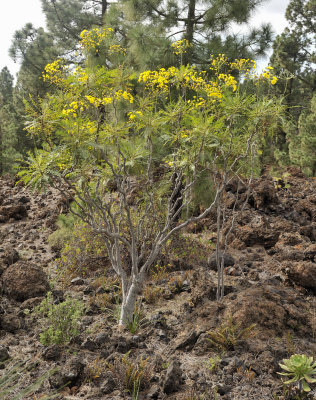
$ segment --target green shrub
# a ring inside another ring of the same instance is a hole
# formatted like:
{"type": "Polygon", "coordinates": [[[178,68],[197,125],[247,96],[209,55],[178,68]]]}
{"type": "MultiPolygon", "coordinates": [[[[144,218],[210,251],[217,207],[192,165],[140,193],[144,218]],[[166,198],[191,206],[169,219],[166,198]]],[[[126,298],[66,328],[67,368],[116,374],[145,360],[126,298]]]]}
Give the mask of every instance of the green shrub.
{"type": "Polygon", "coordinates": [[[73,235],[74,227],[76,223],[77,218],[72,214],[70,213],[66,215],[64,214],[60,214],[56,224],[58,228],[48,238],[48,242],[51,247],[54,251],[61,251],[65,244],[71,241],[73,235]]]}
{"type": "Polygon", "coordinates": [[[63,344],[69,342],[71,339],[79,334],[79,320],[84,314],[84,304],[78,300],[71,298],[67,298],[65,301],[58,304],[54,304],[51,292],[49,292],[46,297],[36,309],[35,312],[43,317],[42,322],[43,320],[44,329],[40,335],[40,341],[43,345],[58,344],[63,344]]]}

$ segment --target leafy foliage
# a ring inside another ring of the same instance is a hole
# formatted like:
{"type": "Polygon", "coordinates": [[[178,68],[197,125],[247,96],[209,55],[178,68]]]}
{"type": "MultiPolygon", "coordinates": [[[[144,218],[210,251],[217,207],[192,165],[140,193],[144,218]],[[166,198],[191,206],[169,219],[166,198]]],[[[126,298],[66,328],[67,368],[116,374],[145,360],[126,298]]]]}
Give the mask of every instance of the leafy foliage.
{"type": "Polygon", "coordinates": [[[298,384],[299,390],[304,390],[302,391],[308,392],[311,390],[308,384],[316,382],[316,378],[311,377],[316,374],[316,362],[313,361],[313,357],[309,357],[303,354],[294,354],[288,359],[284,359],[283,362],[279,364],[282,369],[286,371],[279,373],[279,375],[286,376],[290,378],[290,379],[284,382],[287,385],[294,384],[294,383],[298,384]]]}
{"type": "Polygon", "coordinates": [[[40,340],[43,345],[58,344],[64,344],[70,341],[71,339],[79,334],[79,323],[80,319],[84,314],[85,305],[77,299],[68,298],[64,301],[58,304],[54,304],[54,300],[51,291],[47,295],[47,296],[36,309],[35,312],[43,317],[43,321],[44,329],[40,335],[40,340]]]}
{"type": "Polygon", "coordinates": [[[92,49],[101,53],[108,47],[113,69],[97,66],[89,68],[78,65],[70,70],[60,58],[44,67],[43,79],[56,87],[56,92],[40,101],[39,110],[31,113],[30,133],[45,140],[43,148],[30,155],[20,175],[26,183],[36,188],[52,185],[61,191],[75,192],[73,212],[104,241],[113,270],[122,278],[122,322],[132,321],[135,301],[146,274],[155,262],[162,248],[175,232],[187,226],[191,220],[199,220],[211,210],[222,193],[228,174],[247,174],[258,155],[263,135],[269,134],[278,124],[281,107],[277,102],[265,97],[243,93],[235,72],[259,87],[264,82],[275,85],[276,79],[270,67],[261,74],[256,73],[254,60],[236,60],[232,62],[223,54],[211,60],[209,71],[212,77],[190,65],[142,71],[138,77],[116,57],[116,52],[122,53],[119,45],[108,44],[109,37],[115,41],[116,36],[112,28],[81,32],[81,47],[84,54],[92,49]],[[206,171],[213,176],[216,188],[215,197],[210,198],[205,210],[195,217],[190,210],[195,182],[206,171]]]}

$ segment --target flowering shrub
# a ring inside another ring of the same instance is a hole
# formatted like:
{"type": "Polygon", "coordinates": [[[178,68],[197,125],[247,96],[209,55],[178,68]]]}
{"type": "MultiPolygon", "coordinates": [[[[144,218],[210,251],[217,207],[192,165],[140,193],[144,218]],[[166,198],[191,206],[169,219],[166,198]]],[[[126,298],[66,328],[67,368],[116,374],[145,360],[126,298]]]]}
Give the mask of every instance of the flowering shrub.
{"type": "MultiPolygon", "coordinates": [[[[248,96],[242,89],[242,80],[251,82],[255,87],[263,82],[274,83],[275,79],[270,70],[256,77],[254,61],[238,60],[229,63],[224,54],[212,58],[207,72],[190,65],[142,71],[138,76],[124,65],[124,51],[111,29],[82,32],[81,47],[84,55],[103,52],[109,58],[112,69],[101,66],[64,69],[61,60],[50,64],[45,69],[44,78],[56,86],[56,92],[41,101],[41,107],[31,115],[30,131],[32,135],[41,135],[45,143],[44,148],[29,156],[26,169],[19,171],[25,182],[38,188],[50,184],[62,190],[76,191],[74,211],[104,243],[113,269],[120,278],[122,286],[122,302],[120,323],[127,326],[132,320],[136,300],[141,291],[146,275],[173,234],[186,226],[203,218],[220,202],[228,177],[246,175],[253,170],[263,139],[277,127],[281,108],[278,103],[259,95],[260,90],[248,96]],[[198,216],[192,214],[193,193],[200,176],[210,175],[214,184],[214,193],[198,216]],[[157,175],[157,169],[164,172],[157,175]]],[[[190,49],[187,41],[181,41],[173,46],[176,53],[182,54],[190,49]]],[[[82,259],[80,249],[73,268],[80,266],[82,259]]],[[[74,248],[65,250],[73,254],[78,249],[74,248]]]]}

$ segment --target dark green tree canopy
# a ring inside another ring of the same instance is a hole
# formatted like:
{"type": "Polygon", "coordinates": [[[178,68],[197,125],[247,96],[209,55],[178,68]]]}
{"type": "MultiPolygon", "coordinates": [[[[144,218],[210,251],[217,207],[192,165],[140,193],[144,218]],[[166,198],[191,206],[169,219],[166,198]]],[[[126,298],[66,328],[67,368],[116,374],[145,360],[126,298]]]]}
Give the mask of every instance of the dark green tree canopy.
{"type": "Polygon", "coordinates": [[[13,92],[13,85],[14,79],[7,67],[5,67],[1,70],[0,75],[0,101],[3,105],[8,103],[12,100],[13,92]]]}
{"type": "Polygon", "coordinates": [[[263,55],[272,39],[270,25],[265,25],[253,30],[247,35],[226,34],[233,23],[244,24],[248,22],[255,8],[265,0],[209,0],[205,1],[195,0],[174,1],[152,0],[147,1],[137,0],[123,0],[113,7],[119,7],[125,20],[140,22],[142,26],[151,26],[156,27],[160,26],[173,41],[184,38],[195,46],[187,53],[185,62],[203,64],[209,59],[209,54],[217,54],[225,52],[230,58],[243,57],[248,58],[257,55],[263,55]]]}
{"type": "Polygon", "coordinates": [[[299,88],[300,92],[304,91],[304,97],[310,100],[313,94],[316,90],[316,45],[316,0],[291,0],[285,14],[289,24],[282,34],[277,37],[273,46],[274,51],[270,61],[279,74],[284,74],[291,78],[297,77],[294,83],[293,79],[285,88],[284,81],[281,88],[289,98],[289,103],[292,104],[297,100],[291,98],[292,95],[297,96],[296,89],[299,88]]]}

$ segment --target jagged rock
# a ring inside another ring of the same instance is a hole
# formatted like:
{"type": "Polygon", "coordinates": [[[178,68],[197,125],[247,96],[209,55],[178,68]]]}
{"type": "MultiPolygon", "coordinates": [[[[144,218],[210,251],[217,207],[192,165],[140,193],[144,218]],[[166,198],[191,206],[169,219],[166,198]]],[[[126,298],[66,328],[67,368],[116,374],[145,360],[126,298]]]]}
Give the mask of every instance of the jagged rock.
{"type": "Polygon", "coordinates": [[[20,258],[19,253],[13,248],[6,248],[3,254],[3,262],[8,266],[9,266],[17,262],[20,258]]]}
{"type": "Polygon", "coordinates": [[[0,363],[1,363],[9,359],[10,358],[8,350],[6,347],[0,346],[0,363]]]}
{"type": "Polygon", "coordinates": [[[98,344],[93,340],[89,338],[87,338],[81,345],[82,348],[92,351],[94,351],[98,348],[98,344]]]}
{"type": "Polygon", "coordinates": [[[294,320],[297,328],[304,332],[308,332],[308,322],[306,313],[302,313],[299,311],[302,306],[296,299],[297,294],[293,290],[271,285],[259,283],[238,293],[229,310],[227,315],[232,315],[234,321],[238,322],[242,328],[246,328],[255,323],[256,329],[267,335],[272,332],[275,334],[282,334],[287,326],[293,326],[288,324],[290,320],[294,320]]]}
{"type": "Polygon", "coordinates": [[[14,204],[12,205],[6,205],[0,206],[0,214],[2,222],[6,222],[10,220],[12,218],[15,220],[20,220],[26,217],[27,217],[27,211],[26,207],[22,204],[14,204]]]}
{"type": "Polygon", "coordinates": [[[66,385],[66,383],[69,387],[76,386],[80,386],[80,382],[82,377],[82,373],[84,369],[85,364],[80,357],[75,356],[66,361],[66,363],[54,376],[50,377],[49,381],[52,388],[60,388],[66,385]]]}
{"type": "Polygon", "coordinates": [[[46,360],[50,361],[54,361],[58,360],[61,354],[61,350],[60,347],[55,344],[54,344],[43,350],[42,357],[46,360]]]}
{"type": "Polygon", "coordinates": [[[22,203],[23,204],[29,203],[30,202],[30,198],[24,195],[23,194],[20,198],[19,196],[18,202],[22,203]]]}
{"type": "Polygon", "coordinates": [[[101,394],[105,395],[110,393],[115,389],[116,385],[111,373],[109,372],[108,372],[103,380],[100,391],[101,391],[101,394]]]}
{"type": "MultiPolygon", "coordinates": [[[[224,253],[220,253],[219,255],[221,259],[222,256],[224,260],[224,267],[232,266],[235,264],[235,260],[231,254],[227,253],[223,254],[224,253]]],[[[211,255],[208,260],[208,266],[213,270],[217,270],[216,255],[216,253],[215,253],[211,255]]]]}
{"type": "Polygon", "coordinates": [[[316,263],[310,262],[299,262],[297,263],[293,264],[287,268],[285,272],[290,280],[295,283],[307,289],[312,289],[316,293],[316,263]]]}
{"type": "Polygon", "coordinates": [[[18,301],[23,301],[32,298],[45,295],[49,288],[49,286],[46,275],[41,268],[31,263],[24,261],[20,261],[6,269],[2,276],[3,286],[4,293],[10,297],[18,301]]]}
{"type": "Polygon", "coordinates": [[[22,318],[21,319],[17,313],[7,313],[0,316],[0,329],[6,332],[13,333],[24,327],[24,322],[22,318]]]}
{"type": "Polygon", "coordinates": [[[251,195],[248,200],[253,202],[255,209],[261,210],[273,204],[277,204],[279,202],[276,191],[273,181],[268,179],[265,177],[258,182],[256,180],[251,187],[252,191],[251,195]]]}
{"type": "Polygon", "coordinates": [[[100,333],[96,336],[95,341],[98,345],[101,345],[105,343],[109,342],[110,339],[108,334],[106,332],[102,332],[100,333]]]}
{"type": "Polygon", "coordinates": [[[158,385],[153,385],[149,391],[148,392],[146,396],[146,398],[155,400],[159,398],[158,397],[160,393],[160,389],[158,385]]]}
{"type": "Polygon", "coordinates": [[[71,283],[73,285],[82,285],[86,282],[82,279],[83,278],[77,277],[73,279],[72,278],[71,283]]]}
{"type": "Polygon", "coordinates": [[[183,379],[181,365],[179,361],[177,360],[173,360],[175,361],[172,361],[167,370],[166,376],[164,380],[163,387],[163,392],[166,394],[170,394],[179,390],[179,388],[183,382],[183,379]]]}

